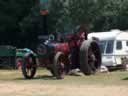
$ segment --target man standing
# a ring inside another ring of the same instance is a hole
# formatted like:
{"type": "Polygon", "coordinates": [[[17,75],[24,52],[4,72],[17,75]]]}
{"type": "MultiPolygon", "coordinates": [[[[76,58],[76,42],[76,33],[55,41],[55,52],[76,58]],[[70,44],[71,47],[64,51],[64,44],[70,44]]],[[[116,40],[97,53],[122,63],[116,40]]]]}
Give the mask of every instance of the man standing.
{"type": "Polygon", "coordinates": [[[79,52],[81,44],[84,40],[87,40],[87,28],[83,25],[79,25],[81,26],[78,26],[76,31],[70,38],[69,43],[71,54],[71,58],[70,56],[71,62],[71,69],[73,69],[80,68],[79,59],[79,52]]]}

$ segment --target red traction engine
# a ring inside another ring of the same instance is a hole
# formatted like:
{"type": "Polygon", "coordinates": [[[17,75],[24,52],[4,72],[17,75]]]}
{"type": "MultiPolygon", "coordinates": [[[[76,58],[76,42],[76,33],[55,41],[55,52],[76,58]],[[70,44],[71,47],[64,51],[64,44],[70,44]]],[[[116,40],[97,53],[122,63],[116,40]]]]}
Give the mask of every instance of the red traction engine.
{"type": "Polygon", "coordinates": [[[24,57],[22,67],[22,72],[25,78],[29,79],[33,78],[36,72],[37,66],[41,66],[48,69],[52,74],[54,76],[58,79],[60,79],[64,78],[64,75],[71,71],[73,69],[79,68],[85,75],[89,75],[94,74],[101,64],[101,55],[99,46],[96,39],[87,40],[87,36],[86,32],[77,32],[75,33],[61,34],[61,36],[58,36],[59,40],[55,40],[54,37],[54,35],[44,36],[41,42],[37,48],[37,56],[35,56],[32,54],[26,54],[24,57]]]}

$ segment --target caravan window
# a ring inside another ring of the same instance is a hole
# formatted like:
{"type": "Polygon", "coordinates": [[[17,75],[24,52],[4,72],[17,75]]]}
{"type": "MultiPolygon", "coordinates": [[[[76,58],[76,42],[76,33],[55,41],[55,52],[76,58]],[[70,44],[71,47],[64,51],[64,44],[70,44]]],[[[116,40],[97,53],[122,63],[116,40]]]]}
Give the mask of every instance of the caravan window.
{"type": "Polygon", "coordinates": [[[117,50],[121,50],[122,48],[122,42],[121,41],[117,41],[116,46],[116,47],[117,50]]]}
{"type": "Polygon", "coordinates": [[[114,41],[115,40],[110,40],[107,42],[106,53],[113,53],[113,47],[114,43],[113,45],[114,41]]]}
{"type": "Polygon", "coordinates": [[[128,41],[126,41],[126,46],[128,46],[128,41]]]}
{"type": "Polygon", "coordinates": [[[105,48],[107,41],[100,41],[99,45],[100,45],[101,54],[102,53],[104,53],[105,48]]]}
{"type": "Polygon", "coordinates": [[[102,54],[105,53],[110,54],[108,53],[113,53],[113,49],[114,43],[113,45],[114,41],[115,40],[102,40],[104,41],[100,41],[100,43],[99,43],[102,54]]]}

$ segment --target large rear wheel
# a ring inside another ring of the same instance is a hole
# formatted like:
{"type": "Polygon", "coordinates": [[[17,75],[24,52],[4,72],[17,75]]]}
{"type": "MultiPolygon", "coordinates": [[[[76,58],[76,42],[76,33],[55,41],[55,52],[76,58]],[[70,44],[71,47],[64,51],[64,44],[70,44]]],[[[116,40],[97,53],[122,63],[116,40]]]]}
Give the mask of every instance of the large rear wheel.
{"type": "Polygon", "coordinates": [[[54,62],[53,67],[54,76],[58,79],[63,79],[65,74],[65,55],[61,52],[57,52],[54,58],[54,62]]]}
{"type": "Polygon", "coordinates": [[[23,59],[22,70],[22,72],[24,76],[26,79],[30,79],[33,78],[36,72],[37,66],[36,65],[36,61],[35,57],[31,54],[27,54],[23,59]]]}
{"type": "Polygon", "coordinates": [[[86,75],[90,75],[95,73],[97,69],[101,66],[101,54],[99,46],[96,41],[92,40],[87,40],[83,41],[83,42],[80,48],[80,68],[82,72],[86,75]]]}

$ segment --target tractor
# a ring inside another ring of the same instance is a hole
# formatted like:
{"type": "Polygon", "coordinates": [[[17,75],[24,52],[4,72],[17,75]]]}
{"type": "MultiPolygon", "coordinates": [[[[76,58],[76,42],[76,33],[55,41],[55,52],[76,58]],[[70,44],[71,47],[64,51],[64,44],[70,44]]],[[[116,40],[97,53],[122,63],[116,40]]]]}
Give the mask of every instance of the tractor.
{"type": "Polygon", "coordinates": [[[97,70],[101,65],[101,54],[100,49],[98,44],[98,40],[94,38],[88,40],[87,37],[86,27],[80,26],[76,32],[71,32],[59,34],[50,34],[46,36],[42,36],[39,44],[37,47],[36,52],[37,56],[34,56],[34,54],[30,53],[25,54],[23,59],[22,70],[23,76],[28,79],[29,79],[33,78],[36,72],[38,66],[46,68],[52,73],[52,75],[58,79],[63,79],[65,75],[66,74],[72,70],[72,69],[79,68],[81,72],[87,75],[95,74],[97,70]]]}

